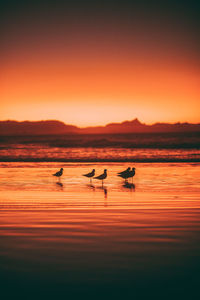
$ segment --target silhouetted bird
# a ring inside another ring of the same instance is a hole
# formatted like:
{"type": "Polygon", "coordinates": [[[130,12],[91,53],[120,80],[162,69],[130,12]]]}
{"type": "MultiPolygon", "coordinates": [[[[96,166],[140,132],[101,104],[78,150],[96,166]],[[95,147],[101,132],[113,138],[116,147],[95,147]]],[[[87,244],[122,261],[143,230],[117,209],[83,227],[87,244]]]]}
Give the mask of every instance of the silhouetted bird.
{"type": "Polygon", "coordinates": [[[52,175],[57,177],[60,178],[63,174],[63,168],[61,168],[60,171],[59,171],[52,175]]]}
{"type": "Polygon", "coordinates": [[[128,169],[123,172],[120,174],[118,174],[118,176],[126,180],[125,181],[125,183],[127,179],[133,177],[135,174],[135,168],[132,168],[131,172],[129,167],[128,169]]]}
{"type": "Polygon", "coordinates": [[[125,174],[131,170],[131,168],[129,166],[127,169],[121,172],[118,172],[118,175],[122,175],[125,174]]]}
{"type": "Polygon", "coordinates": [[[135,168],[131,168],[133,169],[128,173],[128,177],[126,178],[132,178],[132,180],[135,174],[135,168]]]}
{"type": "Polygon", "coordinates": [[[107,169],[105,169],[103,174],[100,175],[96,177],[94,177],[95,179],[102,180],[102,186],[103,184],[103,180],[107,178],[107,169]]]}
{"type": "Polygon", "coordinates": [[[90,178],[90,183],[92,180],[92,178],[95,174],[95,169],[92,170],[92,171],[86,174],[83,174],[83,176],[90,178]]]}

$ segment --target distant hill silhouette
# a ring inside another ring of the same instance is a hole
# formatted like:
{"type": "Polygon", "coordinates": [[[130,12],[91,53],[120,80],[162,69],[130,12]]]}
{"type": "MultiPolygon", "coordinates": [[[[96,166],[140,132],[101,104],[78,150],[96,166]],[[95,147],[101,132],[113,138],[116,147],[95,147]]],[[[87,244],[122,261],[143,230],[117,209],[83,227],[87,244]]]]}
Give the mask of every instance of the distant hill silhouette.
{"type": "Polygon", "coordinates": [[[141,122],[137,119],[130,121],[125,121],[121,123],[110,123],[105,126],[101,126],[80,128],[76,126],[66,124],[62,122],[54,120],[40,121],[25,121],[21,122],[15,121],[0,121],[0,135],[45,135],[68,134],[118,134],[141,133],[147,133],[182,132],[200,132],[200,123],[196,124],[184,123],[176,123],[172,124],[166,123],[156,123],[152,125],[147,125],[141,122]]]}
{"type": "Polygon", "coordinates": [[[75,133],[79,129],[75,126],[69,125],[64,124],[63,122],[51,120],[46,120],[48,121],[33,121],[35,122],[27,121],[20,122],[16,121],[0,121],[0,135],[41,135],[58,134],[75,133]]]}

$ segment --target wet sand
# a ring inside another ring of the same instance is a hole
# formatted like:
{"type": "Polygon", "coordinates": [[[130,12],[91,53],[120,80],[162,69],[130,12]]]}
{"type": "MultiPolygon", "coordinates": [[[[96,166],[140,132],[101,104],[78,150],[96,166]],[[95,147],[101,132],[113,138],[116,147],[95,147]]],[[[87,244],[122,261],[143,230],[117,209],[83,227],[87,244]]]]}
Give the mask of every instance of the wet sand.
{"type": "Polygon", "coordinates": [[[129,185],[125,186],[123,181],[115,174],[132,164],[118,163],[97,164],[85,163],[1,163],[0,174],[0,238],[1,242],[0,251],[0,278],[3,290],[9,295],[33,296],[33,298],[43,296],[48,298],[62,295],[81,298],[86,294],[100,299],[114,296],[148,297],[152,296],[165,298],[173,296],[177,298],[187,296],[194,296],[198,291],[200,263],[200,164],[177,163],[133,164],[136,168],[136,175],[129,185]],[[98,175],[107,167],[109,175],[102,188],[100,181],[94,180],[91,185],[89,180],[81,175],[90,171],[94,167],[98,175]],[[58,181],[51,174],[61,167],[65,168],[62,179],[58,181]]]}

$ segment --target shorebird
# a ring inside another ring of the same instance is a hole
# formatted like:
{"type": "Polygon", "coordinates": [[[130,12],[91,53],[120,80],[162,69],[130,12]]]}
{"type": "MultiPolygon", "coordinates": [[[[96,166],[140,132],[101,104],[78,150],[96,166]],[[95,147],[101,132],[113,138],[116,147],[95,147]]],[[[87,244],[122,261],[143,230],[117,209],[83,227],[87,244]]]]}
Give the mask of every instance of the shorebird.
{"type": "Polygon", "coordinates": [[[133,178],[135,174],[135,168],[131,168],[133,169],[128,173],[128,177],[126,178],[132,178],[132,182],[133,180],[133,178]]]}
{"type": "Polygon", "coordinates": [[[127,179],[133,177],[135,174],[135,167],[134,169],[133,167],[131,171],[129,167],[128,169],[124,171],[117,175],[120,177],[124,179],[125,179],[125,184],[127,180],[127,179]]]}
{"type": "Polygon", "coordinates": [[[83,174],[83,176],[90,178],[90,182],[92,182],[92,178],[95,174],[95,169],[92,170],[92,171],[86,174],[83,174]]]}
{"type": "Polygon", "coordinates": [[[116,173],[119,175],[121,175],[125,174],[131,170],[131,168],[129,166],[127,169],[121,172],[116,173]]]}
{"type": "Polygon", "coordinates": [[[94,177],[95,179],[102,180],[102,187],[103,185],[103,180],[107,178],[107,169],[105,169],[103,174],[100,175],[96,177],[94,177]]]}
{"type": "Polygon", "coordinates": [[[61,168],[60,171],[59,171],[52,175],[59,178],[59,180],[63,173],[63,168],[61,168]]]}

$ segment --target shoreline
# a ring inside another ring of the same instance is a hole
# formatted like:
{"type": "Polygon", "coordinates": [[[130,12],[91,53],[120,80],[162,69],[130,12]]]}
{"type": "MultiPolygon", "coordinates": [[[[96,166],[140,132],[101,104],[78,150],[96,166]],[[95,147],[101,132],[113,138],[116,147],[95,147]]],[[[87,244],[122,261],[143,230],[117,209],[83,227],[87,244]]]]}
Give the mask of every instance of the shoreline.
{"type": "Polygon", "coordinates": [[[14,158],[16,159],[10,158],[12,159],[1,159],[0,157],[0,162],[3,163],[23,162],[27,162],[34,163],[32,162],[39,163],[44,162],[44,163],[48,162],[57,163],[55,162],[66,163],[110,163],[129,163],[127,162],[134,163],[200,163],[200,159],[186,159],[182,158],[178,159],[164,159],[166,160],[160,159],[135,159],[137,160],[129,159],[89,159],[91,160],[85,159],[58,159],[44,158],[26,159],[14,158]]]}

